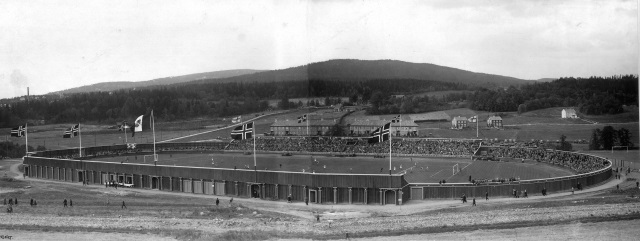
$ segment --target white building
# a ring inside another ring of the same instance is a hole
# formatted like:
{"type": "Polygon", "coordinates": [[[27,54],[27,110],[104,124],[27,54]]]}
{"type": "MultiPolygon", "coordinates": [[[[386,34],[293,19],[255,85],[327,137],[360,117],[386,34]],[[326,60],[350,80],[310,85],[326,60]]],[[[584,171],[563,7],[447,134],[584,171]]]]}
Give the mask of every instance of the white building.
{"type": "Polygon", "coordinates": [[[578,118],[578,117],[574,109],[570,108],[571,109],[563,109],[561,113],[563,119],[564,118],[578,118]]]}

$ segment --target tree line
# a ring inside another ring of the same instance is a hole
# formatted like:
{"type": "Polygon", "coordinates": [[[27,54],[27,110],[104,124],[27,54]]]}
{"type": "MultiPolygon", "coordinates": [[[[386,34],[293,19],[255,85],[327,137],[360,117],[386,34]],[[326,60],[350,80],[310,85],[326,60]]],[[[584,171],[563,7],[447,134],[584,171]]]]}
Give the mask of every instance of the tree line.
{"type": "Polygon", "coordinates": [[[6,106],[0,107],[0,127],[4,128],[17,126],[28,120],[44,120],[48,123],[114,123],[135,118],[143,114],[148,115],[153,109],[157,120],[163,121],[183,120],[201,117],[213,118],[259,112],[274,108],[285,109],[321,105],[316,100],[305,104],[289,102],[290,98],[330,98],[323,105],[339,104],[341,101],[329,97],[348,97],[351,104],[370,104],[368,114],[390,114],[419,113],[453,108],[468,107],[475,110],[497,112],[517,111],[522,112],[553,107],[577,106],[580,112],[591,115],[622,113],[624,105],[638,105],[638,77],[633,75],[624,76],[577,78],[563,78],[547,83],[535,83],[519,87],[499,88],[486,88],[470,87],[464,84],[430,80],[408,79],[316,79],[294,81],[217,83],[212,82],[149,87],[139,89],[71,94],[13,102],[10,107],[6,106]],[[421,93],[447,90],[469,90],[473,91],[450,93],[439,98],[415,95],[421,93]],[[269,106],[269,100],[277,100],[278,105],[269,106]],[[398,99],[397,95],[405,95],[398,99]]]}
{"type": "Polygon", "coordinates": [[[589,143],[589,150],[611,150],[615,146],[625,146],[631,148],[635,145],[631,141],[632,135],[630,131],[624,128],[617,130],[611,126],[605,126],[602,130],[598,129],[593,129],[591,137],[589,143]]]}
{"type": "MultiPolygon", "coordinates": [[[[24,144],[21,145],[19,144],[7,141],[3,141],[1,142],[0,143],[0,159],[5,158],[19,158],[25,156],[26,149],[24,144]]],[[[33,146],[29,146],[29,152],[36,151],[43,151],[47,149],[43,146],[37,146],[35,149],[33,146]]]]}
{"type": "Polygon", "coordinates": [[[580,112],[589,115],[614,114],[623,113],[622,105],[638,105],[638,77],[633,75],[580,78],[568,77],[545,83],[539,83],[521,86],[519,89],[512,87],[505,89],[480,89],[468,98],[471,103],[470,109],[478,110],[500,112],[516,111],[523,112],[554,107],[560,107],[577,106],[580,112]]]}
{"type": "MultiPolygon", "coordinates": [[[[363,103],[368,102],[373,92],[380,91],[395,93],[402,93],[414,91],[429,91],[459,89],[464,89],[465,85],[432,81],[408,79],[378,80],[326,80],[312,79],[308,81],[287,81],[271,83],[218,83],[184,84],[128,90],[71,94],[63,96],[52,96],[11,103],[11,107],[0,107],[0,127],[12,127],[23,124],[27,120],[44,120],[48,123],[116,123],[125,120],[132,121],[137,115],[148,115],[153,109],[156,119],[167,121],[189,119],[199,117],[216,117],[231,116],[264,111],[271,108],[280,108],[285,109],[298,107],[300,103],[292,103],[287,100],[291,98],[345,96],[363,103]],[[268,100],[285,100],[282,105],[274,107],[270,106],[268,100]]],[[[324,105],[338,103],[330,98],[324,105]]],[[[311,105],[320,105],[314,101],[311,105]]]]}

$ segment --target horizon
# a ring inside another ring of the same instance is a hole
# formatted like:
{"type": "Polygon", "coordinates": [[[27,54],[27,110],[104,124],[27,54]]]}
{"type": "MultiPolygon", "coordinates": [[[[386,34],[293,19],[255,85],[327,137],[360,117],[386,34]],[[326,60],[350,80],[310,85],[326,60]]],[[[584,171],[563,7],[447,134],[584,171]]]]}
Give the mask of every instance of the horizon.
{"type": "Polygon", "coordinates": [[[132,2],[91,1],[78,3],[64,0],[36,2],[7,1],[0,4],[0,25],[10,33],[0,38],[5,54],[0,55],[0,81],[5,87],[0,92],[0,99],[26,96],[26,86],[34,96],[104,82],[137,82],[200,73],[239,69],[278,70],[337,59],[388,60],[432,64],[474,72],[512,77],[527,80],[536,80],[548,78],[626,75],[638,75],[637,3],[633,1],[578,1],[546,2],[514,1],[507,2],[483,1],[414,1],[398,5],[382,1],[364,2],[318,2],[314,1],[274,2],[225,1],[213,3],[164,1],[159,4],[150,1],[132,2]]]}

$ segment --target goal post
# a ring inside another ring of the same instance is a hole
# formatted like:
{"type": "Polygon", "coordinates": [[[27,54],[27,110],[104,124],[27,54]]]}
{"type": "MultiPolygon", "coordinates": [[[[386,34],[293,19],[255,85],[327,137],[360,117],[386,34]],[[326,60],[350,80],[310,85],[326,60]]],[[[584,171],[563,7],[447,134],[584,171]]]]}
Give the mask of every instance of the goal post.
{"type": "Polygon", "coordinates": [[[143,159],[144,163],[150,162],[148,163],[151,163],[158,160],[158,154],[153,154],[155,155],[145,155],[143,156],[144,160],[143,159]]]}
{"type": "Polygon", "coordinates": [[[459,164],[456,164],[452,166],[452,170],[453,174],[451,175],[454,175],[459,172],[460,172],[459,168],[459,164]]]}
{"type": "Polygon", "coordinates": [[[611,151],[612,154],[614,149],[615,148],[626,149],[627,153],[629,150],[629,146],[612,146],[611,151]]]}

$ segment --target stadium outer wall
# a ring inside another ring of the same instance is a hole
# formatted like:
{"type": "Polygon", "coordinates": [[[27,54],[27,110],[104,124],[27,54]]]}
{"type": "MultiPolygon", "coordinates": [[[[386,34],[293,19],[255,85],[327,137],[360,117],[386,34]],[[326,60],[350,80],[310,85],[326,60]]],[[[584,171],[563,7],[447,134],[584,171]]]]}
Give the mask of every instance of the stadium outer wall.
{"type": "MultiPolygon", "coordinates": [[[[85,182],[89,184],[105,185],[109,181],[131,184],[136,188],[152,189],[156,190],[237,197],[253,197],[270,200],[286,200],[290,195],[293,201],[305,201],[305,196],[311,203],[352,204],[393,204],[400,205],[409,196],[404,193],[408,184],[402,175],[304,173],[276,171],[195,167],[95,161],[85,158],[72,158],[78,154],[78,149],[59,150],[38,152],[33,155],[24,158],[25,173],[28,177],[73,182],[85,182]]],[[[134,150],[128,149],[126,145],[120,145],[83,148],[83,156],[91,157],[106,153],[135,154],[147,154],[151,144],[138,144],[134,150]]],[[[216,150],[221,148],[219,143],[156,143],[156,148],[162,152],[171,149],[179,152],[216,150]]]]}
{"type": "MultiPolygon", "coordinates": [[[[463,193],[468,197],[483,197],[487,191],[490,197],[503,196],[511,196],[514,188],[518,191],[527,190],[529,194],[538,193],[544,188],[549,192],[567,191],[579,183],[584,187],[597,185],[613,176],[611,162],[603,169],[588,173],[564,177],[532,180],[498,184],[487,184],[477,185],[462,183],[445,184],[427,183],[407,183],[402,175],[304,173],[255,170],[156,165],[135,163],[122,163],[63,158],[58,157],[72,157],[78,153],[78,149],[67,149],[39,152],[24,159],[25,173],[28,177],[73,182],[81,182],[85,181],[89,184],[105,185],[109,181],[133,184],[134,188],[140,188],[166,191],[228,196],[233,197],[254,197],[270,200],[286,200],[289,195],[293,201],[304,201],[306,196],[310,203],[355,204],[393,204],[400,205],[406,201],[439,198],[459,198],[463,193]]],[[[206,151],[210,148],[221,150],[226,143],[163,143],[155,145],[160,152],[173,152],[206,151]]],[[[126,145],[91,147],[83,149],[83,155],[91,157],[105,152],[127,154],[145,154],[151,148],[151,144],[138,144],[135,150],[127,149],[126,145]]]]}

